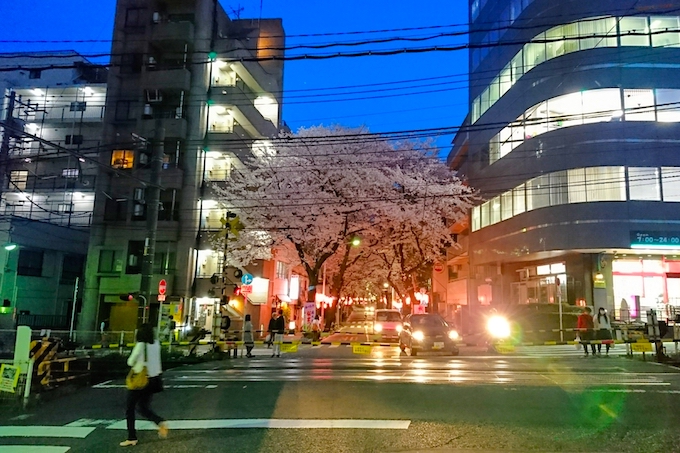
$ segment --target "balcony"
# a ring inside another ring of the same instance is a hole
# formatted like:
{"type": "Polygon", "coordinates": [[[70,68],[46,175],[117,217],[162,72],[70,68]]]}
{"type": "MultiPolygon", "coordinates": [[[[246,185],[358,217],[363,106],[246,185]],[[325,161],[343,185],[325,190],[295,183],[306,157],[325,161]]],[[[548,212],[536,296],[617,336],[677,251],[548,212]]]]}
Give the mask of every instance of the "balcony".
{"type": "Polygon", "coordinates": [[[176,22],[164,22],[153,25],[152,36],[152,41],[157,42],[175,42],[177,41],[193,43],[195,29],[194,24],[188,21],[180,21],[176,22]]]}
{"type": "Polygon", "coordinates": [[[233,39],[219,41],[216,45],[216,51],[220,54],[224,54],[229,57],[224,59],[227,63],[232,64],[237,74],[243,78],[248,84],[265,92],[272,93],[280,93],[281,89],[277,77],[266,72],[262,66],[256,61],[250,61],[254,56],[249,50],[245,48],[242,42],[233,39]],[[237,61],[242,57],[244,61],[237,61]]]}
{"type": "Polygon", "coordinates": [[[166,69],[162,66],[158,66],[155,70],[147,72],[146,88],[150,89],[167,90],[179,90],[190,91],[191,73],[187,68],[178,68],[166,69]]]}
{"type": "Polygon", "coordinates": [[[238,122],[249,135],[254,138],[270,138],[277,135],[278,131],[277,127],[270,121],[265,118],[261,114],[250,100],[250,95],[237,87],[233,86],[216,88],[217,93],[212,94],[212,98],[216,105],[228,106],[235,121],[238,122]]]}
{"type": "Polygon", "coordinates": [[[145,137],[153,137],[156,129],[156,122],[160,120],[162,125],[165,129],[165,136],[168,138],[186,138],[187,132],[187,121],[183,118],[146,118],[142,120],[141,135],[145,137]]]}

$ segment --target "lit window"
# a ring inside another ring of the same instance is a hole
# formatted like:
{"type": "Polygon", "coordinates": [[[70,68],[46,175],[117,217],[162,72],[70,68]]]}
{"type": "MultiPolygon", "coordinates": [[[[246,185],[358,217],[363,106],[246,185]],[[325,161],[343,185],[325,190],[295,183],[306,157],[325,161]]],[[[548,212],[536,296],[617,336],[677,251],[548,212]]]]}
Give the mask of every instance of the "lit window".
{"type": "Polygon", "coordinates": [[[651,25],[650,27],[652,35],[651,38],[653,47],[676,47],[680,46],[680,36],[678,22],[678,17],[671,17],[662,16],[658,17],[651,17],[650,20],[651,25]]]}
{"type": "Polygon", "coordinates": [[[624,92],[625,119],[628,121],[655,121],[654,100],[654,95],[653,90],[647,90],[625,89],[624,92]]]}
{"type": "Polygon", "coordinates": [[[647,26],[647,17],[624,17],[620,19],[619,27],[620,29],[620,35],[621,46],[649,46],[650,44],[649,30],[647,26]]]}
{"type": "Polygon", "coordinates": [[[628,170],[628,182],[630,197],[631,200],[661,201],[661,198],[659,180],[659,172],[658,168],[650,167],[630,167],[628,170]]]}
{"type": "Polygon", "coordinates": [[[67,178],[77,178],[79,175],[79,170],[76,168],[67,168],[62,170],[62,177],[67,178]]]}
{"type": "Polygon", "coordinates": [[[513,215],[518,215],[524,213],[526,210],[525,187],[525,184],[523,184],[512,190],[513,196],[513,215]]]}
{"type": "Polygon", "coordinates": [[[625,186],[624,167],[592,167],[586,169],[587,202],[602,201],[625,201],[625,186]]]}
{"type": "Polygon", "coordinates": [[[472,227],[472,231],[476,231],[480,229],[481,225],[480,218],[480,206],[475,206],[477,207],[473,207],[471,215],[472,220],[471,221],[472,227]]]}
{"type": "Polygon", "coordinates": [[[134,162],[134,151],[130,150],[114,150],[112,153],[111,164],[114,168],[121,169],[132,169],[134,162]]]}
{"type": "Polygon", "coordinates": [[[666,89],[656,89],[656,98],[657,120],[660,122],[680,122],[680,90],[666,89]]]}
{"type": "Polygon", "coordinates": [[[661,167],[661,178],[663,190],[663,201],[672,202],[680,202],[680,167],[661,167]]]}
{"type": "Polygon", "coordinates": [[[26,190],[28,175],[28,171],[18,170],[20,171],[10,171],[10,190],[19,190],[21,191],[26,190]]]}

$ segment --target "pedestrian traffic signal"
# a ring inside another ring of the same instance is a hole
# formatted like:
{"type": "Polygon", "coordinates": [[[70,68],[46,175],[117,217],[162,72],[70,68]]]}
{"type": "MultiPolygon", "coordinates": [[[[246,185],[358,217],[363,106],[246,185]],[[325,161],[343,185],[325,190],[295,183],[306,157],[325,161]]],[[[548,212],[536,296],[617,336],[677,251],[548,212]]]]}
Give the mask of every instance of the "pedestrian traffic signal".
{"type": "Polygon", "coordinates": [[[241,290],[240,286],[235,286],[233,293],[236,297],[237,296],[241,295],[241,290]]]}
{"type": "Polygon", "coordinates": [[[128,302],[134,300],[135,298],[135,293],[129,293],[125,294],[121,294],[120,296],[120,300],[128,302]]]}

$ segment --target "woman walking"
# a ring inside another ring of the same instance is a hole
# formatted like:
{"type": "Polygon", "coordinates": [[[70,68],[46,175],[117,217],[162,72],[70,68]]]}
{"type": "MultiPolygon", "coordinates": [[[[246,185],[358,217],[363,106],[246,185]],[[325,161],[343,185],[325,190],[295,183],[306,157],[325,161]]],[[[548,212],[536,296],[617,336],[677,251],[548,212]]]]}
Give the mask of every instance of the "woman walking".
{"type": "Polygon", "coordinates": [[[250,358],[254,357],[251,352],[254,347],[253,326],[251,320],[251,315],[246,313],[243,329],[243,339],[247,352],[246,357],[250,358]]]}
{"type": "MultiPolygon", "coordinates": [[[[608,356],[611,345],[609,340],[612,340],[611,327],[611,323],[606,311],[606,309],[601,307],[598,311],[597,317],[594,317],[594,322],[597,334],[597,339],[602,341],[606,341],[606,354],[608,356]]],[[[598,355],[601,355],[602,344],[601,343],[597,345],[598,355]]]]}
{"type": "Polygon", "coordinates": [[[162,371],[161,362],[161,349],[159,341],[154,339],[153,327],[149,324],[144,324],[137,332],[135,345],[127,362],[134,373],[142,373],[145,367],[148,378],[148,384],[140,389],[128,390],[126,412],[128,435],[126,440],[120,443],[120,446],[135,446],[138,442],[135,427],[135,412],[137,408],[142,416],[154,422],[158,427],[158,434],[161,439],[167,437],[168,431],[167,423],[150,408],[153,394],[162,391],[162,384],[161,375],[162,371]]]}

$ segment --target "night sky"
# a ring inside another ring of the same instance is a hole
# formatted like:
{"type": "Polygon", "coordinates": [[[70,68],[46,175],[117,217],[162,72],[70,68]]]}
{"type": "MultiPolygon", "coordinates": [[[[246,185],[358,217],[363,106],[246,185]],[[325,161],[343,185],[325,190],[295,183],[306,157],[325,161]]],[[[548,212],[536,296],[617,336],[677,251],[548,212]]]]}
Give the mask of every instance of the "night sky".
{"type": "MultiPolygon", "coordinates": [[[[337,58],[319,61],[288,61],[285,66],[285,95],[283,118],[293,130],[302,126],[339,124],[352,127],[364,125],[374,132],[400,131],[459,126],[467,112],[467,50],[451,52],[432,52],[381,57],[337,58]]],[[[347,0],[342,2],[299,0],[262,0],[262,17],[281,17],[287,36],[287,46],[406,37],[411,38],[466,31],[467,2],[462,0],[428,0],[421,2],[411,2],[388,0],[347,0]],[[308,37],[294,35],[347,32],[366,32],[374,30],[395,30],[385,32],[308,37]]],[[[0,51],[75,50],[86,55],[109,53],[115,0],[43,0],[21,1],[0,0],[0,16],[4,20],[0,32],[0,51]],[[91,43],[67,42],[45,43],[34,42],[39,40],[51,41],[98,40],[105,42],[91,43]],[[27,41],[10,44],[9,40],[27,41]]],[[[460,45],[467,41],[467,36],[448,36],[417,42],[398,41],[367,44],[363,46],[333,48],[324,52],[355,52],[360,51],[460,45]]],[[[260,17],[260,0],[220,1],[233,19],[241,7],[241,18],[260,17]]],[[[445,156],[452,138],[450,134],[435,138],[445,156]]],[[[287,55],[322,52],[314,49],[290,50],[287,55]]],[[[90,58],[98,62],[108,62],[108,57],[90,58]]]]}

